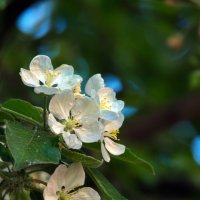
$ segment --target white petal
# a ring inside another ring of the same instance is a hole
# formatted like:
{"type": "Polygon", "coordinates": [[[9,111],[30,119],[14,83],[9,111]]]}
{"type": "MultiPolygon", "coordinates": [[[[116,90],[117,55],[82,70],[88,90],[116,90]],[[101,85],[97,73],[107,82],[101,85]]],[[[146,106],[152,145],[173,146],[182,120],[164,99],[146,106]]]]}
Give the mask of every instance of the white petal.
{"type": "Polygon", "coordinates": [[[100,200],[100,196],[99,195],[96,191],[89,187],[85,187],[80,189],[71,196],[71,200],[100,200]]]}
{"type": "Polygon", "coordinates": [[[39,81],[35,75],[33,74],[28,70],[21,68],[20,73],[21,78],[24,84],[30,87],[35,87],[39,86],[39,81]]]}
{"type": "Polygon", "coordinates": [[[97,92],[100,98],[100,100],[104,98],[105,98],[109,101],[111,102],[116,101],[116,94],[112,88],[108,87],[103,87],[105,88],[102,88],[97,92]]]}
{"type": "Polygon", "coordinates": [[[82,147],[82,143],[77,137],[75,134],[71,134],[66,132],[63,133],[63,138],[65,142],[68,147],[68,148],[73,149],[80,149],[82,147]]]}
{"type": "Polygon", "coordinates": [[[101,144],[101,151],[103,158],[106,162],[110,162],[110,157],[106,149],[105,148],[105,147],[102,141],[101,144]]]}
{"type": "Polygon", "coordinates": [[[54,134],[59,134],[63,132],[64,128],[64,125],[56,121],[56,120],[52,114],[50,113],[48,117],[48,124],[52,132],[56,133],[54,134]]]}
{"type": "Polygon", "coordinates": [[[72,164],[68,167],[67,172],[65,178],[65,189],[66,191],[70,191],[76,188],[76,187],[80,187],[80,186],[84,185],[85,179],[85,173],[81,164],[82,163],[74,163],[72,164]]]}
{"type": "Polygon", "coordinates": [[[101,110],[100,113],[100,118],[110,121],[117,120],[118,117],[118,113],[108,110],[101,110]]]}
{"type": "Polygon", "coordinates": [[[72,75],[74,76],[69,76],[62,78],[62,79],[59,84],[59,88],[62,90],[66,90],[67,89],[69,90],[73,90],[76,86],[82,82],[82,77],[78,75],[72,75]]]}
{"type": "Polygon", "coordinates": [[[124,101],[120,100],[118,100],[113,102],[112,102],[111,106],[113,111],[118,112],[120,112],[124,107],[124,101]]]}
{"type": "Polygon", "coordinates": [[[115,130],[117,130],[121,127],[124,120],[124,115],[121,113],[120,112],[116,120],[110,121],[103,120],[102,123],[102,124],[104,127],[104,131],[111,132],[115,130]]]}
{"type": "Polygon", "coordinates": [[[74,71],[72,66],[68,65],[64,65],[66,64],[62,65],[59,67],[55,69],[53,73],[56,74],[57,74],[57,75],[51,84],[52,85],[56,84],[60,85],[63,81],[63,80],[68,79],[68,77],[73,75],[73,71],[74,71]]]}
{"type": "Polygon", "coordinates": [[[96,74],[94,75],[90,78],[89,79],[86,84],[85,90],[86,94],[89,94],[87,95],[91,96],[91,93],[94,89],[94,91],[98,91],[100,89],[104,87],[104,81],[102,77],[101,78],[101,74],[96,74]]]}
{"type": "Polygon", "coordinates": [[[66,76],[70,76],[73,75],[74,71],[74,68],[70,65],[64,64],[54,70],[54,72],[57,72],[66,76]]]}
{"type": "Polygon", "coordinates": [[[83,142],[88,143],[97,142],[99,139],[100,141],[101,135],[99,123],[97,120],[93,120],[91,117],[91,119],[85,120],[80,122],[82,126],[83,127],[75,128],[74,130],[79,139],[83,142]]]}
{"type": "Polygon", "coordinates": [[[46,188],[44,189],[43,196],[45,200],[57,200],[57,197],[56,192],[60,190],[63,185],[64,187],[67,179],[68,172],[68,168],[64,165],[59,165],[51,176],[49,180],[46,188]]]}
{"type": "Polygon", "coordinates": [[[51,61],[49,57],[44,55],[37,55],[39,56],[35,56],[32,60],[29,67],[30,67],[30,71],[42,82],[45,83],[45,73],[50,70],[53,70],[53,65],[52,67],[51,61]]]}
{"type": "Polygon", "coordinates": [[[52,87],[48,87],[43,85],[44,86],[41,86],[35,87],[34,91],[37,95],[38,94],[42,93],[48,95],[53,95],[59,92],[59,89],[57,88],[52,87]]]}
{"type": "Polygon", "coordinates": [[[114,141],[107,137],[105,137],[104,140],[106,149],[112,154],[115,155],[120,155],[124,153],[125,151],[125,146],[114,142],[114,141]]]}
{"type": "Polygon", "coordinates": [[[72,112],[72,116],[76,118],[76,119],[80,119],[84,117],[89,118],[91,117],[95,119],[96,117],[96,120],[99,116],[99,108],[95,101],[91,98],[84,96],[80,98],[79,98],[76,100],[74,105],[71,111],[72,112]]]}
{"type": "Polygon", "coordinates": [[[74,97],[71,91],[67,90],[61,93],[54,96],[53,97],[50,102],[49,107],[49,111],[57,118],[61,120],[63,119],[67,119],[69,115],[69,112],[74,103],[74,97]]]}

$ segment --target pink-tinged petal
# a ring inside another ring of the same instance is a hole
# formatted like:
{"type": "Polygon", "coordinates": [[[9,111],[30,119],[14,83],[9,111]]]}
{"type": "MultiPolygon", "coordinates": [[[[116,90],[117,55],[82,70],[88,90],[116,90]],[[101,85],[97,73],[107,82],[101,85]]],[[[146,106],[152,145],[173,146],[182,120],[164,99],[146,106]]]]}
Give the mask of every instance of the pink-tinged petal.
{"type": "Polygon", "coordinates": [[[110,157],[106,149],[105,148],[105,147],[102,141],[101,144],[101,151],[103,158],[106,162],[110,162],[110,157]]]}
{"type": "Polygon", "coordinates": [[[44,190],[43,194],[44,200],[57,200],[57,197],[56,192],[61,190],[62,186],[66,186],[65,185],[67,178],[68,172],[68,168],[64,165],[59,165],[51,176],[48,182],[47,186],[44,190]]]}
{"type": "Polygon", "coordinates": [[[53,95],[59,92],[59,89],[58,88],[43,86],[39,86],[34,88],[34,92],[37,94],[42,94],[40,93],[48,95],[53,95]]]}
{"type": "Polygon", "coordinates": [[[49,106],[49,111],[57,118],[61,120],[63,119],[67,119],[69,116],[70,109],[71,109],[73,105],[75,100],[73,95],[71,91],[67,90],[55,95],[51,100],[49,106]]]}
{"type": "Polygon", "coordinates": [[[84,171],[81,163],[75,163],[71,164],[67,169],[67,172],[65,178],[65,190],[68,192],[74,189],[83,185],[84,185],[85,179],[85,173],[84,171]]]}
{"type": "Polygon", "coordinates": [[[29,67],[30,67],[30,71],[42,82],[45,83],[45,77],[46,77],[45,73],[50,70],[51,72],[53,69],[53,67],[51,61],[49,57],[44,55],[37,55],[39,56],[35,56],[32,60],[29,67]]]}
{"type": "Polygon", "coordinates": [[[101,78],[101,74],[96,74],[91,77],[89,79],[86,84],[85,91],[87,95],[92,96],[92,91],[96,91],[96,92],[100,89],[104,87],[105,83],[104,85],[104,81],[102,77],[101,78]]]}
{"type": "Polygon", "coordinates": [[[50,178],[46,188],[44,189],[43,196],[45,200],[57,200],[58,196],[57,198],[56,192],[58,191],[61,191],[61,189],[64,185],[65,191],[66,193],[74,189],[83,185],[85,180],[85,173],[81,164],[82,163],[73,163],[68,167],[62,164],[58,166],[50,178]]]}
{"type": "Polygon", "coordinates": [[[21,68],[20,71],[20,73],[19,73],[24,84],[30,87],[36,87],[40,85],[39,83],[39,79],[37,79],[37,77],[32,73],[28,70],[21,68]]]}
{"type": "Polygon", "coordinates": [[[63,134],[63,138],[65,142],[69,149],[80,149],[82,147],[82,143],[77,137],[75,134],[71,134],[68,132],[64,132],[63,134]]]}
{"type": "Polygon", "coordinates": [[[116,155],[120,155],[124,153],[125,151],[125,146],[121,144],[119,144],[110,139],[111,138],[105,137],[104,140],[105,143],[105,147],[111,154],[116,155]]]}
{"type": "Polygon", "coordinates": [[[56,120],[52,114],[50,113],[48,117],[48,124],[52,132],[56,133],[54,134],[59,134],[63,132],[64,128],[64,125],[60,123],[57,121],[56,120]]]}
{"type": "Polygon", "coordinates": [[[78,191],[73,194],[72,193],[71,200],[100,200],[100,197],[98,193],[93,189],[89,187],[85,187],[78,190],[78,191]]]}

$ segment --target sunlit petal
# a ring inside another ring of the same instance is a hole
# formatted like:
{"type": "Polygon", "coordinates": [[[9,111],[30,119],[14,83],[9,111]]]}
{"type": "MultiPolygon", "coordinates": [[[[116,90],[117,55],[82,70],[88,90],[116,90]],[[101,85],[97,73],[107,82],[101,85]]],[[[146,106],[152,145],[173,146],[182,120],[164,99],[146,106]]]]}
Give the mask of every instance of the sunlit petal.
{"type": "Polygon", "coordinates": [[[112,154],[115,155],[120,155],[124,153],[125,151],[125,146],[121,144],[119,144],[110,139],[111,138],[105,137],[104,140],[106,149],[112,154]]]}
{"type": "Polygon", "coordinates": [[[50,113],[48,117],[48,124],[52,132],[56,133],[54,134],[59,134],[63,132],[64,128],[64,125],[56,121],[56,120],[52,114],[50,113]]]}
{"type": "Polygon", "coordinates": [[[45,73],[50,70],[53,70],[53,66],[52,65],[51,60],[48,56],[42,55],[37,55],[39,56],[35,56],[32,60],[29,67],[30,67],[30,71],[42,82],[45,83],[45,73]]]}
{"type": "Polygon", "coordinates": [[[87,95],[91,96],[91,93],[94,89],[94,91],[98,91],[100,89],[104,87],[104,81],[102,77],[101,78],[101,74],[96,74],[91,77],[89,79],[86,84],[85,90],[86,94],[89,94],[87,95]]]}
{"type": "Polygon", "coordinates": [[[96,141],[100,140],[101,136],[100,128],[99,123],[98,121],[91,118],[92,119],[83,120],[80,122],[82,126],[78,128],[75,128],[74,130],[79,139],[83,142],[88,143],[96,142],[96,141]]]}
{"type": "Polygon", "coordinates": [[[21,78],[24,84],[30,87],[35,87],[39,86],[39,79],[37,79],[37,77],[32,73],[28,70],[21,68],[20,73],[21,78]]]}
{"type": "Polygon", "coordinates": [[[49,107],[49,111],[57,118],[61,120],[63,119],[67,119],[69,115],[69,112],[74,103],[74,97],[71,91],[67,90],[61,93],[54,96],[53,97],[50,102],[49,107]]]}
{"type": "Polygon", "coordinates": [[[73,115],[76,119],[80,119],[86,117],[88,117],[86,118],[92,117],[97,119],[99,116],[99,108],[95,101],[92,99],[88,97],[84,96],[80,98],[76,100],[76,101],[73,108],[72,107],[71,113],[72,111],[72,117],[73,115]]]}
{"type": "Polygon", "coordinates": [[[117,130],[121,127],[124,120],[124,115],[121,113],[119,113],[117,119],[112,121],[110,121],[102,120],[102,124],[104,127],[104,131],[111,132],[114,130],[117,130]]]}

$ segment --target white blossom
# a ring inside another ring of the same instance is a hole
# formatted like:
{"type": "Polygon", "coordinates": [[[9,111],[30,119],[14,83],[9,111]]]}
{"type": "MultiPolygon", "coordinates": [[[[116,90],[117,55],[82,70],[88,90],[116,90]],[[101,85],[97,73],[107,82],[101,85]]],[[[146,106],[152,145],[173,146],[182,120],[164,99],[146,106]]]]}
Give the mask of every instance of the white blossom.
{"type": "Polygon", "coordinates": [[[102,130],[101,145],[101,149],[102,155],[104,159],[106,162],[110,162],[110,157],[109,153],[111,153],[113,155],[120,155],[124,153],[125,151],[125,146],[121,144],[114,142],[118,140],[119,129],[121,126],[124,120],[124,116],[121,114],[119,114],[118,118],[115,120],[110,122],[108,121],[102,120],[102,130]]]}
{"type": "Polygon", "coordinates": [[[89,187],[81,187],[84,185],[85,179],[85,173],[81,164],[79,163],[74,163],[67,167],[68,166],[62,164],[57,167],[55,171],[51,176],[45,189],[44,190],[43,194],[44,200],[100,200],[100,196],[99,195],[96,191],[89,187]]]}
{"type": "Polygon", "coordinates": [[[74,94],[70,90],[66,90],[61,93],[55,95],[51,100],[49,105],[49,109],[50,113],[48,119],[48,124],[52,132],[56,134],[62,134],[64,140],[68,147],[74,149],[80,149],[82,145],[82,142],[89,143],[95,142],[101,139],[101,135],[100,128],[98,120],[99,114],[99,109],[94,100],[88,97],[84,96],[78,97],[80,98],[75,98],[74,94]]]}
{"type": "Polygon", "coordinates": [[[95,100],[98,104],[100,109],[100,118],[103,119],[111,121],[117,119],[120,113],[124,106],[124,102],[116,99],[116,94],[113,90],[113,89],[109,87],[105,87],[104,81],[100,74],[95,74],[87,81],[85,89],[86,94],[90,96],[95,99],[95,100]]]}
{"type": "Polygon", "coordinates": [[[30,70],[28,70],[21,68],[20,71],[20,75],[22,80],[24,84],[30,87],[34,87],[34,91],[39,94],[39,93],[43,93],[47,95],[52,95],[57,93],[58,91],[68,89],[73,90],[82,80],[81,76],[77,75],[74,75],[74,70],[72,66],[64,64],[54,70],[51,61],[49,57],[44,55],[38,55],[33,58],[29,66],[30,70]]]}

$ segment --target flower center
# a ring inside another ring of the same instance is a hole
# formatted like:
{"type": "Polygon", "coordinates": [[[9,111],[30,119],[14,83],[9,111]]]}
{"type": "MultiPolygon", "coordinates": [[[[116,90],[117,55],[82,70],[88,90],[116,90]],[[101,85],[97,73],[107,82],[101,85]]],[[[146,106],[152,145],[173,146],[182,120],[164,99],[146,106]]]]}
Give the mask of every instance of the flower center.
{"type": "Polygon", "coordinates": [[[66,119],[64,123],[65,127],[66,132],[67,131],[71,131],[75,128],[81,127],[81,124],[75,119],[68,119],[67,121],[66,119]]]}
{"type": "Polygon", "coordinates": [[[113,130],[112,132],[105,131],[104,133],[104,137],[109,137],[115,140],[119,140],[118,137],[119,132],[120,133],[118,129],[117,130],[113,130]]]}
{"type": "Polygon", "coordinates": [[[52,84],[56,78],[60,73],[61,72],[47,71],[46,74],[46,79],[45,84],[49,87],[53,86],[52,85],[52,84]]]}
{"type": "Polygon", "coordinates": [[[66,194],[65,192],[65,188],[66,187],[62,186],[61,190],[56,192],[57,197],[58,195],[58,200],[71,200],[71,195],[70,194],[66,194]]]}
{"type": "Polygon", "coordinates": [[[106,98],[105,97],[101,99],[100,102],[100,109],[105,110],[110,110],[111,108],[110,101],[106,98]]]}

